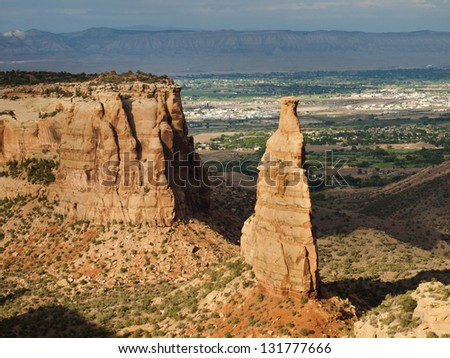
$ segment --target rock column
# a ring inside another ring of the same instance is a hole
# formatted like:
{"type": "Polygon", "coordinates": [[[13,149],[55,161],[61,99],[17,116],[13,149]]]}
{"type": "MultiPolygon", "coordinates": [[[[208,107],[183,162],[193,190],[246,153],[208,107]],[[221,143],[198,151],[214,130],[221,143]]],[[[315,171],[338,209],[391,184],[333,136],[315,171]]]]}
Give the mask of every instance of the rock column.
{"type": "Polygon", "coordinates": [[[246,221],[242,230],[241,247],[241,252],[246,261],[252,266],[257,280],[265,287],[276,294],[313,295],[318,291],[318,260],[316,243],[312,234],[311,215],[311,204],[306,173],[302,167],[304,162],[304,142],[296,110],[299,101],[294,97],[283,97],[281,101],[281,110],[279,128],[268,140],[266,150],[259,168],[259,174],[257,188],[257,200],[254,214],[246,221]]]}

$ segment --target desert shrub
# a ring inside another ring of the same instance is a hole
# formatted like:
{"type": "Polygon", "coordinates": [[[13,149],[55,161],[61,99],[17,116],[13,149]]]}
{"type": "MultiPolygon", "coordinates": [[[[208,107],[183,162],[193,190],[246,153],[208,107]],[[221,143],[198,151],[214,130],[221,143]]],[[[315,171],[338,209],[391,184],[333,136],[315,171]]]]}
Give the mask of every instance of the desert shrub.
{"type": "Polygon", "coordinates": [[[44,94],[47,96],[54,94],[58,97],[72,97],[73,95],[73,93],[69,91],[67,91],[62,88],[58,86],[54,86],[56,87],[53,87],[45,89],[44,94]]]}
{"type": "Polygon", "coordinates": [[[7,161],[7,176],[10,176],[14,178],[24,177],[30,182],[34,184],[39,184],[48,185],[55,181],[55,177],[53,173],[53,169],[55,169],[59,166],[58,162],[51,160],[44,159],[28,158],[19,163],[18,161],[7,161]]]}
{"type": "Polygon", "coordinates": [[[86,74],[84,73],[74,74],[66,72],[57,72],[35,71],[16,71],[0,71],[0,85],[31,85],[41,83],[51,83],[74,82],[82,82],[94,79],[98,74],[86,74]]]}
{"type": "MultiPolygon", "coordinates": [[[[45,112],[43,113],[39,112],[39,117],[40,119],[44,119],[48,117],[53,117],[57,115],[60,111],[59,109],[55,109],[54,111],[50,112],[45,112]]],[[[43,151],[44,153],[44,150],[43,151]]],[[[47,151],[48,153],[48,150],[47,151]]]]}
{"type": "Polygon", "coordinates": [[[413,312],[417,306],[417,301],[408,294],[401,296],[398,303],[402,307],[403,311],[408,312],[413,312]]]}
{"type": "Polygon", "coordinates": [[[306,328],[301,328],[300,330],[300,334],[303,336],[308,336],[310,334],[310,330],[306,328]]]}

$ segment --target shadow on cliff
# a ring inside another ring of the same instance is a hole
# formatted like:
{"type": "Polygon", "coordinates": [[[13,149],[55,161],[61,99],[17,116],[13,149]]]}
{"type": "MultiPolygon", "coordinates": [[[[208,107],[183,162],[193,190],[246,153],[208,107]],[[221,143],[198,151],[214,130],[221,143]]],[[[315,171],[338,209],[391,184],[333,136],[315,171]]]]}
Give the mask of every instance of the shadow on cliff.
{"type": "Polygon", "coordinates": [[[413,277],[391,282],[385,282],[377,280],[363,279],[347,279],[323,284],[325,291],[325,295],[337,295],[342,298],[348,298],[357,309],[359,315],[381,304],[387,294],[396,295],[402,294],[410,290],[416,289],[421,282],[425,282],[435,280],[439,281],[446,285],[450,285],[450,270],[431,270],[429,271],[423,271],[413,277]]]}
{"type": "Polygon", "coordinates": [[[142,155],[142,145],[137,136],[135,119],[132,110],[132,101],[125,99],[121,98],[122,106],[126,115],[127,119],[132,135],[136,142],[136,151],[137,159],[141,161],[142,155]]]}
{"type": "Polygon", "coordinates": [[[213,230],[220,234],[229,242],[235,245],[240,245],[241,231],[245,221],[253,214],[255,205],[256,197],[254,190],[250,190],[247,188],[228,186],[217,186],[212,188],[210,196],[210,207],[206,211],[195,213],[194,217],[208,225],[213,230]]]}
{"type": "Polygon", "coordinates": [[[436,230],[432,227],[417,223],[413,225],[406,220],[376,217],[349,211],[328,209],[322,207],[314,206],[312,220],[314,231],[314,235],[317,239],[331,235],[336,235],[349,234],[357,229],[366,228],[384,232],[390,236],[402,242],[427,250],[433,249],[440,240],[450,241],[450,236],[442,233],[436,230]]]}
{"type": "Polygon", "coordinates": [[[69,338],[94,337],[108,337],[113,336],[113,333],[93,323],[87,321],[75,311],[59,306],[45,306],[29,311],[26,313],[9,318],[0,320],[0,337],[7,338],[14,338],[18,337],[33,338],[46,337],[61,338],[65,337],[69,338]]]}
{"type": "Polygon", "coordinates": [[[244,221],[241,219],[233,215],[220,210],[212,209],[207,212],[198,212],[193,216],[200,221],[201,221],[209,226],[213,230],[223,236],[225,240],[232,244],[236,245],[240,245],[241,231],[244,221]]]}

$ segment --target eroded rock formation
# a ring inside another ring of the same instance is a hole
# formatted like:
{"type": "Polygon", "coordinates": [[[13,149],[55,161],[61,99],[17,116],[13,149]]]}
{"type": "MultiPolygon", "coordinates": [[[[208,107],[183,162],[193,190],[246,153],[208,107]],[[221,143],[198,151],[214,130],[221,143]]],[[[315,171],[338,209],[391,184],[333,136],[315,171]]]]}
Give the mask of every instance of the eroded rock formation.
{"type": "MultiPolygon", "coordinates": [[[[15,112],[11,111],[12,114],[0,114],[0,165],[10,161],[20,161],[26,158],[33,157],[37,155],[43,157],[43,152],[56,151],[59,146],[60,134],[66,120],[64,120],[55,109],[55,116],[48,118],[36,118],[20,121],[15,112]]],[[[38,117],[39,113],[34,113],[35,117],[38,117]]],[[[30,113],[24,113],[26,117],[30,113]]]]}
{"type": "Polygon", "coordinates": [[[55,182],[48,189],[50,199],[58,200],[60,204],[55,210],[75,220],[88,220],[100,223],[119,221],[166,226],[171,225],[175,218],[183,218],[192,212],[208,205],[208,192],[205,185],[205,178],[198,155],[194,152],[193,139],[189,136],[181,104],[180,89],[170,80],[165,79],[154,83],[133,82],[128,83],[92,85],[88,83],[16,89],[19,98],[7,104],[11,106],[18,102],[17,109],[0,117],[0,139],[1,159],[3,163],[12,160],[20,161],[29,157],[49,157],[60,162],[55,182]],[[58,95],[58,93],[72,93],[72,97],[58,95]],[[23,108],[27,108],[26,113],[18,113],[23,108]]]}
{"type": "Polygon", "coordinates": [[[166,226],[170,225],[176,217],[183,218],[193,210],[207,205],[207,196],[202,180],[202,171],[199,159],[194,151],[192,138],[188,137],[187,127],[181,105],[180,88],[172,84],[153,85],[137,84],[127,92],[105,92],[96,101],[76,103],[70,112],[68,126],[61,136],[60,157],[60,167],[53,195],[60,200],[67,215],[82,219],[92,219],[102,222],[117,220],[135,223],[147,223],[166,226]]]}
{"type": "Polygon", "coordinates": [[[241,252],[245,259],[253,268],[256,277],[261,284],[276,294],[315,294],[318,288],[318,262],[316,244],[312,234],[312,228],[310,216],[311,204],[306,174],[302,166],[304,162],[304,142],[296,112],[298,101],[295,97],[283,97],[281,101],[281,110],[279,127],[275,133],[269,138],[259,171],[257,190],[257,200],[254,214],[246,221],[242,230],[241,245],[241,252]]]}
{"type": "Polygon", "coordinates": [[[371,311],[367,312],[354,326],[354,333],[356,338],[409,338],[413,337],[422,338],[426,338],[448,337],[450,330],[450,303],[448,299],[448,293],[450,289],[450,285],[445,285],[438,281],[434,282],[423,282],[416,289],[397,296],[386,296],[386,299],[377,307],[371,311]]]}

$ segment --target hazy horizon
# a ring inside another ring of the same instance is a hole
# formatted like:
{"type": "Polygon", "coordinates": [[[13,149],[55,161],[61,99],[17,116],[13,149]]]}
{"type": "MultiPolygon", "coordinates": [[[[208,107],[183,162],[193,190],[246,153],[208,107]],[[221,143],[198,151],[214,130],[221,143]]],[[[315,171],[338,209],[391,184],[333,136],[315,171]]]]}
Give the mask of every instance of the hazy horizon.
{"type": "Polygon", "coordinates": [[[407,31],[370,31],[350,30],[328,29],[304,30],[280,29],[273,29],[269,28],[265,29],[244,29],[240,30],[236,29],[217,29],[217,30],[182,28],[145,25],[135,25],[133,26],[120,27],[98,26],[89,27],[71,31],[51,31],[36,27],[24,29],[20,28],[9,29],[6,31],[0,32],[3,36],[16,35],[19,33],[24,33],[35,30],[59,35],[73,33],[81,32],[94,29],[107,29],[123,31],[151,32],[154,31],[170,31],[193,32],[216,32],[225,31],[248,32],[282,31],[303,32],[326,32],[361,33],[376,34],[393,33],[391,34],[400,33],[431,32],[441,33],[450,33],[450,30],[444,31],[424,29],[420,29],[407,31]]]}
{"type": "Polygon", "coordinates": [[[153,27],[200,30],[251,30],[334,31],[389,32],[436,31],[450,32],[450,0],[399,0],[395,1],[379,0],[341,0],[337,1],[325,0],[314,1],[292,0],[285,0],[275,3],[270,0],[251,0],[243,2],[236,0],[225,0],[218,3],[207,0],[193,0],[188,3],[180,0],[131,0],[125,3],[116,0],[80,1],[76,2],[64,0],[59,1],[43,0],[38,3],[30,0],[4,0],[0,17],[0,32],[35,29],[57,33],[80,31],[95,27],[123,28],[152,26],[153,27]]]}

